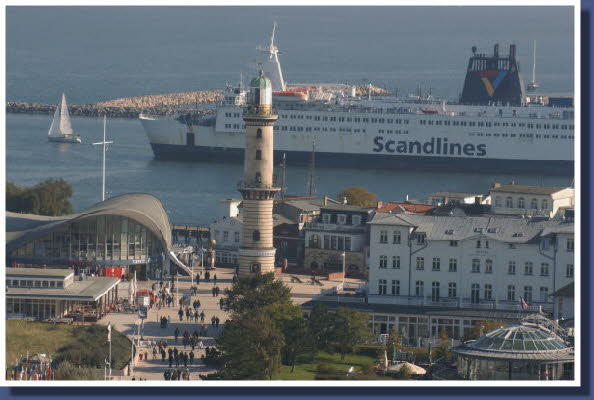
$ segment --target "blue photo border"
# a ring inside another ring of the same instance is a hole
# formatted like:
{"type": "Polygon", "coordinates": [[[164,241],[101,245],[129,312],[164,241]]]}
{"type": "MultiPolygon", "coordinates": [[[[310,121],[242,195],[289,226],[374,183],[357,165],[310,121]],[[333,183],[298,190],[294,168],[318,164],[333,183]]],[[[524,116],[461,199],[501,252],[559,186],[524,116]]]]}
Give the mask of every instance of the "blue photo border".
{"type": "Polygon", "coordinates": [[[289,387],[197,387],[193,386],[187,387],[39,387],[0,387],[0,398],[25,400],[43,397],[58,398],[79,398],[96,399],[108,397],[112,400],[135,399],[164,399],[174,397],[178,399],[199,397],[204,398],[216,397],[221,400],[240,398],[255,400],[264,397],[306,397],[312,400],[319,398],[360,397],[413,397],[420,399],[440,398],[446,400],[462,397],[482,397],[531,398],[554,397],[575,399],[576,398],[591,398],[591,346],[594,339],[592,321],[590,313],[591,300],[590,291],[594,284],[590,270],[591,260],[591,248],[594,242],[590,236],[590,230],[592,226],[591,201],[593,195],[591,185],[592,163],[589,156],[594,153],[590,134],[592,130],[591,115],[594,111],[590,102],[593,89],[591,79],[592,30],[591,25],[594,1],[590,0],[582,0],[581,9],[581,193],[582,236],[581,257],[581,318],[582,324],[581,387],[430,387],[289,387]]]}

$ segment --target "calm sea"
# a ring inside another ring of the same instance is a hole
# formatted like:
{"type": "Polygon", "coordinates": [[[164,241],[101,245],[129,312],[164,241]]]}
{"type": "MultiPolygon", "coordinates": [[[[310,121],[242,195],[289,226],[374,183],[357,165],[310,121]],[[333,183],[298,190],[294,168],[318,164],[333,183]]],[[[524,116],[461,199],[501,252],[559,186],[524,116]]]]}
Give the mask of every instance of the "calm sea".
{"type": "MultiPolygon", "coordinates": [[[[567,93],[573,92],[573,19],[570,7],[273,7],[7,7],[6,100],[55,103],[64,90],[71,103],[90,103],[114,98],[172,92],[221,88],[226,82],[233,83],[254,73],[257,44],[267,43],[273,21],[277,21],[277,45],[284,53],[281,57],[285,79],[290,82],[369,82],[404,94],[415,91],[418,83],[437,96],[454,99],[460,93],[471,46],[476,45],[480,52],[490,53],[497,42],[505,55],[510,42],[517,44],[525,81],[530,80],[533,40],[537,40],[537,78],[544,92],[567,93]]],[[[114,195],[130,192],[148,192],[160,197],[174,222],[210,223],[219,199],[238,196],[234,185],[242,176],[241,165],[156,162],[138,120],[112,120],[108,123],[108,137],[116,142],[108,152],[108,190],[114,195]]],[[[100,201],[101,181],[101,150],[89,144],[102,138],[102,121],[92,118],[73,118],[73,127],[83,136],[84,144],[76,146],[48,143],[46,137],[51,121],[51,116],[8,115],[6,125],[6,179],[29,186],[49,177],[63,177],[75,187],[74,204],[78,210],[100,201]]],[[[317,194],[333,196],[347,186],[366,186],[383,200],[401,200],[406,196],[424,201],[429,193],[439,190],[485,192],[493,182],[514,180],[522,184],[569,185],[572,178],[536,176],[511,176],[346,169],[317,169],[317,194]]],[[[301,194],[305,191],[307,169],[292,167],[287,172],[288,193],[301,194]]]]}

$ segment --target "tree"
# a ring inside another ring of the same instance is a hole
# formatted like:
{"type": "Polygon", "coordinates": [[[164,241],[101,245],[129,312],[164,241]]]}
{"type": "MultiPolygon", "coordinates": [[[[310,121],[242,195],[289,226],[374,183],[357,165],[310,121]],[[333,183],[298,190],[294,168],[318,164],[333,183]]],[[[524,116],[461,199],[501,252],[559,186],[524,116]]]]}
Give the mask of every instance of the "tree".
{"type": "Polygon", "coordinates": [[[345,189],[337,195],[337,200],[342,201],[345,197],[347,200],[347,204],[359,206],[364,207],[375,207],[376,205],[377,195],[368,191],[366,188],[360,187],[351,187],[345,189]]]}
{"type": "Polygon", "coordinates": [[[314,340],[306,322],[302,317],[288,320],[285,326],[285,330],[283,331],[285,340],[285,346],[283,351],[285,355],[285,359],[287,364],[291,365],[291,372],[294,372],[297,357],[301,354],[309,353],[314,346],[314,340]]]}
{"type": "Polygon", "coordinates": [[[244,314],[236,317],[228,322],[217,341],[217,347],[224,357],[225,365],[218,373],[216,378],[239,380],[259,380],[270,379],[280,369],[281,353],[284,343],[283,334],[265,310],[259,309],[250,315],[244,314]]]}
{"type": "Polygon", "coordinates": [[[473,327],[465,336],[463,339],[463,341],[478,339],[481,336],[494,329],[496,329],[507,325],[505,322],[501,321],[482,320],[477,322],[473,327]]]}
{"type": "Polygon", "coordinates": [[[341,308],[335,312],[332,334],[332,339],[337,342],[342,360],[347,353],[353,353],[357,345],[363,343],[371,338],[372,334],[368,324],[369,320],[368,316],[364,313],[345,308],[341,308]]]}
{"type": "Polygon", "coordinates": [[[333,327],[333,315],[329,313],[327,307],[321,303],[316,303],[312,309],[307,320],[308,329],[312,335],[311,360],[313,361],[318,351],[323,348],[327,347],[330,339],[333,327]]]}
{"type": "Polygon", "coordinates": [[[275,279],[274,273],[256,274],[239,278],[230,289],[225,290],[224,309],[237,314],[251,313],[272,304],[282,303],[291,304],[290,288],[281,281],[275,279]]]}
{"type": "Polygon", "coordinates": [[[73,191],[72,187],[62,179],[49,179],[29,188],[21,187],[11,182],[6,182],[6,210],[19,213],[29,213],[41,215],[58,216],[73,213],[73,208],[70,202],[73,191]]]}

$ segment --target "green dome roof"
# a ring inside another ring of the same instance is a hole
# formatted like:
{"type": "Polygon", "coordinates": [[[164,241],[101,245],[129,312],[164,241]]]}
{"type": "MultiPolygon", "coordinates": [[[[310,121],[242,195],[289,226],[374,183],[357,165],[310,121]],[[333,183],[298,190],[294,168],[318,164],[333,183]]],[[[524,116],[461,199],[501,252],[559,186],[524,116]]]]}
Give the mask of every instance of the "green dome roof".
{"type": "Polygon", "coordinates": [[[271,87],[272,85],[270,79],[264,76],[262,71],[260,71],[260,75],[252,80],[250,84],[250,87],[257,87],[262,88],[271,87]]]}

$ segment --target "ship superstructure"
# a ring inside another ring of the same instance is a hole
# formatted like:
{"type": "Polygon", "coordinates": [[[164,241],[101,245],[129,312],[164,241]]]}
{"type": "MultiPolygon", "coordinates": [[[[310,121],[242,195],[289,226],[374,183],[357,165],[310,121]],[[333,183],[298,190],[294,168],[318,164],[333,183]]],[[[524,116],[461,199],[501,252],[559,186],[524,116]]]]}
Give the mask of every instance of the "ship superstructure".
{"type": "MultiPolygon", "coordinates": [[[[315,142],[317,166],[373,168],[408,168],[508,172],[517,171],[572,175],[574,154],[574,108],[526,103],[514,45],[510,46],[508,55],[500,56],[497,44],[491,57],[477,52],[475,47],[469,62],[461,98],[457,104],[422,95],[400,98],[389,96],[374,96],[356,92],[355,87],[343,84],[288,84],[284,81],[273,34],[263,69],[272,76],[273,104],[278,120],[274,127],[275,139],[274,144],[275,156],[279,161],[285,152],[287,164],[307,165],[311,157],[311,149],[315,142]]],[[[245,140],[243,115],[246,105],[246,89],[240,86],[227,89],[215,115],[196,120],[187,116],[161,117],[141,115],[141,120],[157,159],[218,160],[242,160],[245,140]]]]}

